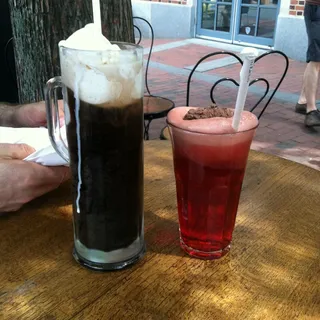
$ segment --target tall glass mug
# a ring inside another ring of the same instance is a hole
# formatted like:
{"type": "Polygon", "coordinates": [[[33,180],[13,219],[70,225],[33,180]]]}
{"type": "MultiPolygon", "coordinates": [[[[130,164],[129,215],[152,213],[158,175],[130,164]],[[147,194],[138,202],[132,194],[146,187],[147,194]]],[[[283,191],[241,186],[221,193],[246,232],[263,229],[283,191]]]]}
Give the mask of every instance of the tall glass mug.
{"type": "Polygon", "coordinates": [[[71,166],[73,186],[74,258],[81,264],[92,269],[103,270],[121,269],[137,261],[144,253],[145,249],[143,229],[143,67],[143,47],[125,43],[115,43],[120,47],[121,51],[85,51],[60,46],[61,77],[56,77],[48,81],[46,88],[46,101],[49,135],[54,148],[71,166]],[[59,122],[60,115],[57,100],[57,89],[62,87],[68,148],[61,138],[59,122]]]}

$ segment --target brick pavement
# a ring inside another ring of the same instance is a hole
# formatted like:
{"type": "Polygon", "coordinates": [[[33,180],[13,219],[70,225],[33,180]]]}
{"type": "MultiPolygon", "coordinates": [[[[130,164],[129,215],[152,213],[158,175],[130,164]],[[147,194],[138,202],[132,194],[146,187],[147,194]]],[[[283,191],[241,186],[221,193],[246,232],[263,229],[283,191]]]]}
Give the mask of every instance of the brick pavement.
{"type": "MultiPolygon", "coordinates": [[[[253,149],[272,154],[295,161],[314,168],[320,171],[320,129],[308,129],[303,124],[304,116],[295,113],[293,107],[299,93],[301,86],[305,63],[290,60],[290,67],[287,77],[279,89],[280,95],[271,102],[261,119],[252,147],[253,149]]],[[[149,71],[149,86],[152,93],[172,99],[177,106],[185,105],[187,76],[190,71],[184,68],[196,63],[202,55],[219,50],[214,48],[211,41],[210,46],[202,45],[188,44],[174,48],[157,52],[152,55],[151,62],[157,62],[162,64],[158,67],[153,64],[149,71]]],[[[282,66],[280,57],[270,57],[258,63],[254,70],[254,77],[264,75],[270,81],[271,87],[274,87],[278,73],[282,66]]],[[[201,77],[193,80],[191,94],[191,105],[206,106],[210,104],[209,94],[212,83],[206,78],[202,79],[201,77]]],[[[221,86],[216,90],[215,95],[218,105],[225,106],[234,104],[237,92],[235,88],[221,86]]],[[[232,76],[239,79],[239,68],[236,64],[200,73],[204,76],[211,75],[222,77],[232,76]]],[[[165,125],[165,119],[159,119],[152,122],[150,129],[150,139],[158,139],[161,130],[165,125]]],[[[246,108],[250,109],[259,98],[256,92],[249,92],[246,108]]],[[[166,42],[162,38],[160,42],[155,40],[155,47],[172,41],[172,39],[166,42]]],[[[144,40],[143,44],[147,47],[149,42],[144,40]]]]}

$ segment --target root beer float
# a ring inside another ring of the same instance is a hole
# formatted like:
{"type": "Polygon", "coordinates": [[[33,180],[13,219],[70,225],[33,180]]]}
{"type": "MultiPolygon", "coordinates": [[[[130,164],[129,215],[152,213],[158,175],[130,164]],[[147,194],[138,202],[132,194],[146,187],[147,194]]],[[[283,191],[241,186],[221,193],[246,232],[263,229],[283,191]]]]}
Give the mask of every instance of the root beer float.
{"type": "MultiPolygon", "coordinates": [[[[125,43],[110,43],[101,33],[96,24],[90,24],[72,34],[67,40],[60,41],[59,47],[61,70],[61,79],[55,78],[50,80],[49,96],[57,86],[61,85],[63,90],[68,147],[66,153],[71,166],[73,185],[73,212],[75,247],[74,245],[74,256],[79,263],[92,269],[103,270],[121,269],[137,261],[143,254],[145,250],[143,231],[143,67],[143,49],[136,45],[125,43]]],[[[57,151],[61,150],[54,138],[51,131],[50,137],[57,151]]],[[[51,106],[47,100],[47,111],[51,106]]]]}

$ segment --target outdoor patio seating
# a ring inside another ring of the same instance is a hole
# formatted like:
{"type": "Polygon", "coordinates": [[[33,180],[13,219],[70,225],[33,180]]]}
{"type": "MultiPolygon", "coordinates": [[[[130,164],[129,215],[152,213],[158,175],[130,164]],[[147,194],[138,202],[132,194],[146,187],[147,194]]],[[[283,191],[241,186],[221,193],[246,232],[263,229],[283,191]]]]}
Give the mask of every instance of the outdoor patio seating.
{"type": "MultiPolygon", "coordinates": [[[[152,27],[150,23],[146,19],[139,17],[133,17],[134,21],[142,21],[146,25],[150,32],[150,46],[146,63],[145,70],[145,85],[146,93],[143,100],[144,110],[144,139],[149,141],[149,130],[151,122],[155,119],[166,117],[167,114],[175,105],[173,101],[167,98],[151,94],[148,82],[148,74],[149,64],[152,53],[154,42],[154,32],[152,27]]],[[[138,34],[138,39],[135,44],[140,44],[142,37],[142,30],[135,22],[134,27],[138,34]]]]}
{"type": "MultiPolygon", "coordinates": [[[[265,84],[265,89],[264,93],[258,101],[254,105],[250,110],[252,113],[256,110],[258,106],[261,106],[261,110],[256,114],[259,120],[269,105],[277,91],[284,79],[287,73],[289,66],[289,59],[283,52],[275,50],[271,50],[262,54],[255,59],[255,63],[256,63],[267,56],[274,55],[279,55],[283,58],[284,62],[284,67],[279,76],[279,80],[274,88],[270,88],[270,85],[268,80],[262,77],[257,78],[250,81],[249,87],[257,83],[260,82],[265,84]]],[[[243,62],[242,59],[236,54],[232,52],[224,51],[220,51],[218,52],[210,53],[201,58],[195,65],[191,71],[189,75],[187,83],[186,102],[186,106],[189,106],[190,100],[190,94],[192,78],[198,67],[201,63],[210,58],[214,56],[221,55],[227,55],[234,57],[242,66],[243,62]]],[[[218,85],[224,82],[229,82],[233,83],[236,87],[239,87],[239,82],[232,78],[226,77],[220,79],[213,84],[210,91],[210,98],[213,104],[217,104],[214,98],[214,92],[218,85]]],[[[169,134],[167,126],[162,129],[160,136],[160,140],[165,140],[169,139],[169,134]]]]}

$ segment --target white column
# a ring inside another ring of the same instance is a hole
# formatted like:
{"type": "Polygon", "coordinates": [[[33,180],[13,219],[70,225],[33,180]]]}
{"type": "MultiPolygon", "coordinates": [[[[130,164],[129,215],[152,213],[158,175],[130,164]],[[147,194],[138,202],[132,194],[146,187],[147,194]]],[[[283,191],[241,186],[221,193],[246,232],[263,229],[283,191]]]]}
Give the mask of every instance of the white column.
{"type": "Polygon", "coordinates": [[[197,0],[187,0],[187,5],[194,6],[198,5],[197,4],[197,0]]]}
{"type": "MultiPolygon", "coordinates": [[[[279,16],[287,16],[289,15],[290,1],[291,0],[281,0],[281,1],[280,3],[280,7],[279,16]]],[[[279,2],[280,0],[278,0],[279,2]]]]}

